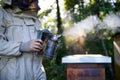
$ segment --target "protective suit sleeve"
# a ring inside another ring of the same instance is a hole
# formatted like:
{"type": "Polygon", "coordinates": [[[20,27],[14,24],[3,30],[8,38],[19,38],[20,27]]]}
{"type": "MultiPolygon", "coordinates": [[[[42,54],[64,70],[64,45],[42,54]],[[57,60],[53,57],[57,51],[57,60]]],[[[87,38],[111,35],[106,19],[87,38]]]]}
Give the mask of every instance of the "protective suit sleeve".
{"type": "Polygon", "coordinates": [[[7,40],[6,36],[5,35],[5,29],[3,19],[3,14],[4,14],[1,8],[0,9],[0,56],[16,56],[21,55],[21,51],[20,53],[19,49],[21,42],[11,41],[7,40]]]}
{"type": "Polygon", "coordinates": [[[20,47],[20,51],[23,52],[30,52],[31,51],[30,46],[30,41],[22,43],[21,43],[20,47]]]}

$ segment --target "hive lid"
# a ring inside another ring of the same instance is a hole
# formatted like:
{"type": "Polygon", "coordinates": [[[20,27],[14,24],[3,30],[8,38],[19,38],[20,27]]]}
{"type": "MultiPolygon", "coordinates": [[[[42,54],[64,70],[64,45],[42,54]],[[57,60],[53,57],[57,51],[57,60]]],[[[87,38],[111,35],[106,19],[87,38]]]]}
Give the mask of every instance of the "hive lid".
{"type": "Polygon", "coordinates": [[[75,54],[77,55],[69,55],[62,58],[62,63],[111,63],[111,57],[101,55],[97,54],[91,54],[83,55],[79,55],[75,54]]]}

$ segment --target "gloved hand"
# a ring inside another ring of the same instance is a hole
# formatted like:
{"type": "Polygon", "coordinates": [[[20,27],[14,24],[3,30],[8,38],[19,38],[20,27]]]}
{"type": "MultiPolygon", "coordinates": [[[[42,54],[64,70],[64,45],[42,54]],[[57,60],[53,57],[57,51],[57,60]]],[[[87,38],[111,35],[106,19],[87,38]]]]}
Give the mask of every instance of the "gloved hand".
{"type": "Polygon", "coordinates": [[[27,42],[21,43],[20,47],[20,51],[25,52],[37,51],[38,52],[42,50],[43,48],[43,44],[42,46],[43,42],[41,39],[34,39],[36,40],[32,40],[27,42]]]}

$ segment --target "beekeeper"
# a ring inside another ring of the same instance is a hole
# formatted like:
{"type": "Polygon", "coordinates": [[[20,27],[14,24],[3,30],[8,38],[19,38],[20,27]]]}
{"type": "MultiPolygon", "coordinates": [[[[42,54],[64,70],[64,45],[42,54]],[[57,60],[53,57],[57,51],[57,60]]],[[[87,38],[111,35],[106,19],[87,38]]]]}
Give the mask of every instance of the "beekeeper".
{"type": "Polygon", "coordinates": [[[37,29],[38,31],[41,27],[40,23],[37,17],[37,13],[40,8],[39,8],[38,4],[38,0],[2,0],[2,5],[0,8],[0,80],[46,80],[46,76],[43,65],[42,64],[42,56],[38,55],[37,51],[38,52],[43,49],[42,42],[43,44],[42,40],[36,38],[37,36],[37,29]]]}

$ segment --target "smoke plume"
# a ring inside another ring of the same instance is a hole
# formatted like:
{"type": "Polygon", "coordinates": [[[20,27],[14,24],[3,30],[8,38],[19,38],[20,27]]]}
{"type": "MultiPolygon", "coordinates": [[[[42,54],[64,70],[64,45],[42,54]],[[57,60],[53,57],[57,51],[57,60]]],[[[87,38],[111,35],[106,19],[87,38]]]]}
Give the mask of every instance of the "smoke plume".
{"type": "Polygon", "coordinates": [[[103,24],[104,22],[107,26],[108,27],[114,28],[119,27],[120,27],[120,16],[117,15],[113,13],[110,13],[110,14],[106,16],[103,20],[103,24]]]}
{"type": "Polygon", "coordinates": [[[74,26],[67,30],[65,30],[64,35],[67,36],[71,36],[75,38],[82,37],[82,36],[86,37],[86,33],[90,32],[95,26],[96,28],[96,25],[100,23],[100,21],[98,17],[96,16],[90,16],[84,20],[81,21],[75,24],[74,25],[74,26]]]}
{"type": "MultiPolygon", "coordinates": [[[[92,53],[94,52],[90,52],[92,48],[93,49],[95,49],[91,51],[94,51],[101,52],[104,50],[102,49],[100,49],[100,51],[96,48],[99,46],[95,44],[95,43],[96,42],[89,42],[89,39],[90,41],[91,39],[89,38],[92,38],[93,41],[97,40],[97,37],[99,39],[99,36],[102,34],[99,34],[99,29],[100,31],[103,27],[105,29],[106,27],[106,29],[110,27],[111,28],[115,28],[120,27],[120,16],[116,15],[117,14],[110,13],[110,14],[103,18],[103,20],[101,20],[96,16],[90,16],[83,20],[75,24],[70,28],[64,31],[64,35],[66,39],[67,48],[69,49],[69,53],[76,53],[74,54],[83,53],[92,53]],[[96,30],[96,32],[94,34],[90,35],[89,35],[92,30],[96,30]],[[84,44],[88,41],[88,42],[90,43],[88,44],[84,44]],[[95,38],[94,36],[95,34],[95,38]]],[[[99,40],[98,40],[97,44],[99,43],[100,44],[101,44],[99,40]]]]}

